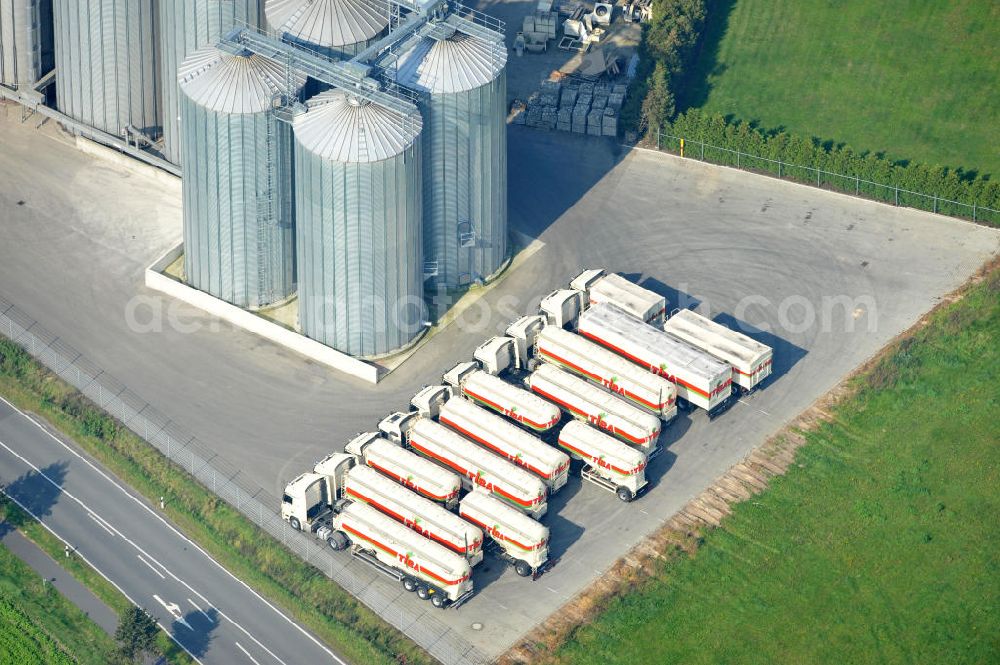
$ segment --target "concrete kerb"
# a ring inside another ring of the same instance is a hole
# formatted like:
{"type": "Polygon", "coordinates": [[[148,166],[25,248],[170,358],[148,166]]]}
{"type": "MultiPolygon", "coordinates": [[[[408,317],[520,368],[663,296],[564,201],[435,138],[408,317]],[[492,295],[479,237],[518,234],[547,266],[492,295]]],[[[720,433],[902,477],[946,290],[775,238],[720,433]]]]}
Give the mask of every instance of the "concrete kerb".
{"type": "Polygon", "coordinates": [[[183,254],[183,242],[166,252],[145,270],[145,286],[182,301],[241,328],[294,351],[312,360],[376,385],[385,373],[380,367],[335,350],[241,308],[230,304],[191,287],[165,274],[165,269],[183,254]]]}

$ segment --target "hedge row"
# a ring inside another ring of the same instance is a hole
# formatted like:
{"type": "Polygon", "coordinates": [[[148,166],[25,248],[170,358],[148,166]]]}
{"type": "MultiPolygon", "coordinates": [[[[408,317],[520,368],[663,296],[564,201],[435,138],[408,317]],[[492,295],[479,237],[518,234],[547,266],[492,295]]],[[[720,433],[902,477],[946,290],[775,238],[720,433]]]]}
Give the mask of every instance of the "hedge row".
{"type": "MultiPolygon", "coordinates": [[[[1000,225],[1000,214],[983,209],[1000,210],[1000,182],[954,169],[917,163],[898,163],[872,152],[859,152],[846,145],[834,145],[778,131],[765,131],[746,122],[729,122],[720,115],[692,109],[662,124],[662,133],[684,138],[687,143],[685,154],[715,163],[736,166],[887,202],[1000,225]],[[711,147],[712,146],[754,155],[765,159],[756,159],[711,147]],[[951,205],[945,201],[953,201],[967,205],[951,205]],[[708,144],[704,149],[692,141],[708,144]],[[786,162],[780,167],[775,161],[786,162]],[[918,196],[907,192],[923,193],[918,196]]],[[[675,151],[680,150],[677,138],[659,138],[660,148],[675,151]]],[[[647,135],[648,139],[656,141],[656,136],[647,135]]]]}

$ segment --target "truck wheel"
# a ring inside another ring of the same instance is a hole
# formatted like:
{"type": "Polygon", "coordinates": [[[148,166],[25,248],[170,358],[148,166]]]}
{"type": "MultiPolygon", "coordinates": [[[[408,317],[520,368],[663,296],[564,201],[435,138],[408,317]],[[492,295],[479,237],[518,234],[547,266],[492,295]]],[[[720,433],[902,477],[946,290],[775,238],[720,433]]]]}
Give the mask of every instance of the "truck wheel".
{"type": "Polygon", "coordinates": [[[517,560],[514,565],[515,571],[519,576],[524,577],[528,577],[532,574],[532,570],[530,565],[526,562],[522,560],[517,560]]]}
{"type": "Polygon", "coordinates": [[[343,532],[335,531],[326,539],[328,544],[334,551],[341,551],[347,548],[349,541],[347,537],[343,532]]]}
{"type": "Polygon", "coordinates": [[[444,608],[446,604],[446,600],[444,596],[440,594],[435,594],[431,596],[431,602],[433,606],[440,609],[444,608]]]}
{"type": "Polygon", "coordinates": [[[622,501],[627,503],[633,500],[634,496],[632,492],[628,488],[624,487],[619,487],[616,491],[616,496],[622,501]]]}
{"type": "Polygon", "coordinates": [[[289,518],[289,523],[294,530],[299,531],[301,530],[301,524],[299,520],[294,517],[289,518]]]}
{"type": "Polygon", "coordinates": [[[416,590],[418,586],[417,582],[413,578],[407,577],[403,579],[403,585],[404,589],[408,592],[412,592],[416,590]]]}
{"type": "Polygon", "coordinates": [[[422,600],[427,600],[430,596],[430,591],[426,586],[422,585],[418,585],[416,589],[416,593],[418,597],[422,600]]]}

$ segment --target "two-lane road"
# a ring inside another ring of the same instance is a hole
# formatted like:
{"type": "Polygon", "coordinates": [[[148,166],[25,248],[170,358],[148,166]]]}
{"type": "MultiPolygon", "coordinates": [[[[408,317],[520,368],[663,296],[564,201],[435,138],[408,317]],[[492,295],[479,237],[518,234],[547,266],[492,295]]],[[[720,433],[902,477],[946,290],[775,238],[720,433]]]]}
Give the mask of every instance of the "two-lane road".
{"type": "Polygon", "coordinates": [[[326,646],[235,577],[164,519],[159,512],[90,460],[4,400],[0,399],[0,478],[9,496],[35,515],[51,531],[70,546],[135,603],[147,609],[184,649],[204,665],[276,665],[347,664],[326,646]]]}

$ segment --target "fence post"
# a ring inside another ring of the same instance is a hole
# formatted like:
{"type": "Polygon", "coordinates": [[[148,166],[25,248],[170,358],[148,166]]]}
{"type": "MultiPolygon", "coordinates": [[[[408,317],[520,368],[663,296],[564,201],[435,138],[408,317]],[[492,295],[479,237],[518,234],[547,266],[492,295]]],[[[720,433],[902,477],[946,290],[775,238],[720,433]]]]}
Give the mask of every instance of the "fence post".
{"type": "Polygon", "coordinates": [[[897,185],[895,188],[895,205],[898,206],[899,204],[899,196],[898,198],[899,190],[897,185]]]}
{"type": "Polygon", "coordinates": [[[704,161],[704,149],[705,145],[704,142],[700,142],[701,150],[701,161],[704,161]]]}
{"type": "Polygon", "coordinates": [[[816,169],[816,176],[817,174],[816,182],[816,186],[819,187],[820,185],[820,170],[818,169],[816,169]]]}
{"type": "Polygon", "coordinates": [[[933,211],[936,215],[937,211],[937,203],[938,199],[937,195],[934,195],[933,200],[933,211]]]}
{"type": "Polygon", "coordinates": [[[737,158],[737,168],[740,168],[740,160],[741,152],[739,151],[736,152],[737,158]]]}
{"type": "Polygon", "coordinates": [[[779,160],[778,163],[778,176],[780,180],[782,177],[782,168],[783,162],[779,160]]]}
{"type": "Polygon", "coordinates": [[[859,176],[856,175],[856,195],[860,195],[860,183],[859,176]]]}
{"type": "Polygon", "coordinates": [[[656,144],[657,150],[659,150],[661,145],[660,138],[661,131],[659,127],[657,127],[656,134],[656,144]]]}
{"type": "Polygon", "coordinates": [[[975,201],[972,207],[973,207],[973,220],[975,223],[976,219],[976,212],[977,212],[976,208],[976,204],[975,201]]]}

